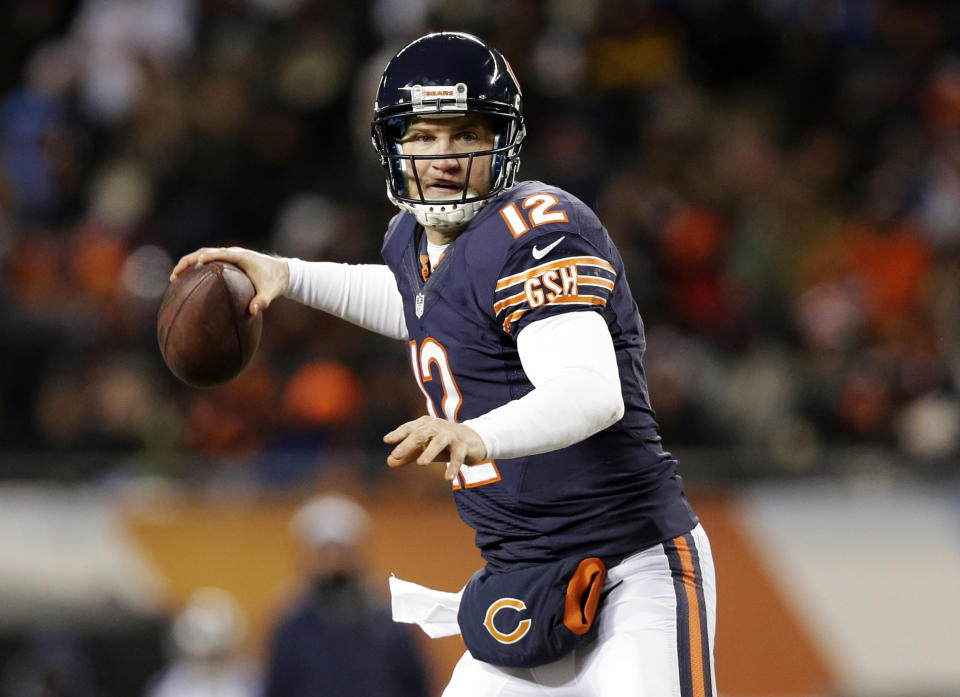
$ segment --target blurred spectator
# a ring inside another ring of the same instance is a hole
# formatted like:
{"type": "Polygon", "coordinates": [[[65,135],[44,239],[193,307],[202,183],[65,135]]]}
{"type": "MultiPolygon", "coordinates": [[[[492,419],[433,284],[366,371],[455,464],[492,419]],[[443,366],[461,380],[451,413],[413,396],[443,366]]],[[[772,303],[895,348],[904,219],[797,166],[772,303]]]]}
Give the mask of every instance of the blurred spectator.
{"type": "Polygon", "coordinates": [[[68,190],[79,185],[77,179],[80,175],[77,159],[78,132],[72,128],[68,90],[70,83],[73,57],[68,49],[56,44],[43,44],[32,53],[25,68],[24,85],[5,95],[0,103],[0,162],[19,217],[26,222],[51,222],[56,219],[59,207],[68,190]]]}
{"type": "Polygon", "coordinates": [[[313,361],[299,368],[284,388],[282,411],[283,418],[297,427],[309,427],[316,430],[326,429],[335,434],[349,428],[355,423],[364,405],[364,396],[361,384],[347,367],[335,361],[313,361]]]}
{"type": "Polygon", "coordinates": [[[99,693],[95,678],[92,660],[79,641],[68,636],[36,635],[27,639],[21,649],[4,667],[0,681],[3,697],[28,697],[32,696],[55,697],[96,697],[99,693]]]}
{"type": "Polygon", "coordinates": [[[240,657],[240,650],[244,636],[244,620],[240,609],[230,594],[218,588],[203,588],[194,592],[172,623],[170,644],[173,656],[170,663],[152,682],[146,691],[145,697],[257,697],[260,693],[259,680],[251,664],[240,657]]]}
{"type": "Polygon", "coordinates": [[[382,606],[364,586],[361,579],[363,546],[369,527],[369,515],[355,501],[339,496],[323,496],[309,501],[296,512],[291,523],[291,531],[299,545],[305,586],[303,594],[292,609],[278,624],[272,640],[265,697],[365,697],[372,695],[387,697],[426,697],[427,687],[422,660],[407,626],[393,622],[388,607],[382,606]]]}
{"type": "Polygon", "coordinates": [[[75,20],[70,39],[75,42],[80,98],[85,111],[94,121],[110,124],[127,117],[139,99],[145,86],[144,74],[146,65],[168,66],[190,54],[193,48],[194,20],[193,0],[85,0],[75,20]]]}

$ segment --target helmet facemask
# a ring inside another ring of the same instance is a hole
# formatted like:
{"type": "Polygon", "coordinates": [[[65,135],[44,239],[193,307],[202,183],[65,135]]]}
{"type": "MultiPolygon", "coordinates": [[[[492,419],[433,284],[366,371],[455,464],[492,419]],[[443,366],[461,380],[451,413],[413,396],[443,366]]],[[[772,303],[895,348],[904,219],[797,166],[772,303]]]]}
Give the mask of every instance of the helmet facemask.
{"type": "Polygon", "coordinates": [[[373,138],[387,176],[387,195],[394,204],[414,214],[422,225],[439,229],[448,229],[463,226],[489,201],[513,185],[519,161],[519,151],[523,136],[523,124],[520,118],[478,110],[472,110],[458,113],[430,111],[378,119],[373,122],[373,138]],[[402,140],[413,119],[454,117],[468,114],[481,114],[487,118],[494,134],[492,147],[474,152],[429,154],[408,154],[404,152],[402,140]],[[417,167],[419,161],[455,159],[460,161],[464,172],[464,186],[460,192],[447,197],[426,198],[417,167]],[[482,194],[469,187],[471,175],[480,158],[490,158],[490,179],[488,191],[482,194]]]}

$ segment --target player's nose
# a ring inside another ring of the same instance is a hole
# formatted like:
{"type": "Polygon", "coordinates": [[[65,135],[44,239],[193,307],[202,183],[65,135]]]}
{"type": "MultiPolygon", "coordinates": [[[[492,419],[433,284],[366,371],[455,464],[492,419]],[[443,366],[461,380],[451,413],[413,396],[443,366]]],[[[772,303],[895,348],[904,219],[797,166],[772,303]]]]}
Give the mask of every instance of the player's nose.
{"type": "Polygon", "coordinates": [[[451,155],[448,156],[440,157],[431,160],[431,166],[441,171],[446,172],[453,171],[461,167],[461,163],[459,159],[451,155]]]}

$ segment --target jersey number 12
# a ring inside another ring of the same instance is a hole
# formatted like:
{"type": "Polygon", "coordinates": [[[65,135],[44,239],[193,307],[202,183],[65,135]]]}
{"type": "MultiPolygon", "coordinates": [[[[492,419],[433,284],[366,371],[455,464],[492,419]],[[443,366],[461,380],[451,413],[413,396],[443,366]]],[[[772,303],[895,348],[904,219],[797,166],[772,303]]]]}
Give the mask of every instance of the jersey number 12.
{"type": "MultiPolygon", "coordinates": [[[[428,337],[422,341],[418,348],[416,341],[409,341],[409,347],[411,364],[418,386],[426,399],[428,413],[434,417],[439,417],[438,412],[433,400],[427,392],[425,384],[432,381],[436,378],[440,380],[443,395],[439,405],[442,411],[442,417],[456,423],[463,398],[449,363],[446,349],[435,339],[428,337]]],[[[453,481],[453,489],[469,488],[490,484],[500,480],[500,474],[493,459],[472,465],[461,465],[460,476],[453,481]]]]}
{"type": "Polygon", "coordinates": [[[511,203],[500,210],[501,215],[514,237],[518,238],[530,230],[530,228],[546,224],[569,221],[565,210],[553,210],[560,203],[556,196],[546,193],[538,193],[527,197],[521,203],[522,208],[529,211],[529,225],[515,203],[511,203]]]}

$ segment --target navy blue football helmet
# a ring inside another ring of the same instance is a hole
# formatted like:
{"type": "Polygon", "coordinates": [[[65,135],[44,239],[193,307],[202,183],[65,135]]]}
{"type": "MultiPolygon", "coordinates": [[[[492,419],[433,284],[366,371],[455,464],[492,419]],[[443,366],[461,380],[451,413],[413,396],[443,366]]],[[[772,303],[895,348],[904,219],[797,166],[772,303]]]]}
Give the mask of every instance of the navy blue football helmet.
{"type": "Polygon", "coordinates": [[[475,36],[457,32],[441,32],[427,35],[412,42],[394,56],[383,72],[376,99],[371,136],[386,176],[388,196],[393,203],[415,215],[422,225],[441,228],[460,227],[471,219],[487,202],[513,185],[519,163],[519,153],[525,134],[520,87],[507,61],[499,51],[475,36]],[[410,169],[419,184],[414,160],[445,159],[450,155],[407,155],[402,152],[401,139],[412,117],[455,116],[461,114],[480,114],[489,118],[495,136],[493,149],[458,155],[467,159],[466,176],[467,182],[476,156],[492,156],[490,191],[480,196],[465,189],[451,199],[426,199],[421,192],[409,192],[405,173],[410,169]]]}

